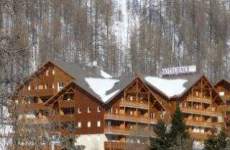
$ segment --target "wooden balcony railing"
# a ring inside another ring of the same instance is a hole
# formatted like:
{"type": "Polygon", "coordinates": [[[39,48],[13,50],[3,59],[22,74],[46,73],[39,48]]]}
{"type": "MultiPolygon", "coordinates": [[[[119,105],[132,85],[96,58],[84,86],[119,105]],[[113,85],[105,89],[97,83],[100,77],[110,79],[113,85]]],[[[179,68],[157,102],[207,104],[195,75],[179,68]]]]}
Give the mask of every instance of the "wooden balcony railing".
{"type": "Polygon", "coordinates": [[[113,120],[122,121],[135,122],[149,124],[157,124],[157,118],[148,118],[144,116],[134,116],[122,114],[111,114],[107,113],[104,115],[104,119],[107,120],[113,120]]]}
{"type": "Polygon", "coordinates": [[[212,102],[212,101],[211,97],[201,97],[203,98],[199,97],[195,97],[189,96],[187,99],[187,101],[193,102],[197,102],[202,103],[211,104],[212,102]]]}
{"type": "Polygon", "coordinates": [[[208,109],[199,109],[184,107],[179,108],[181,109],[181,112],[191,114],[196,114],[206,116],[210,116],[215,117],[222,116],[222,113],[217,111],[212,111],[208,109]]]}
{"type": "Polygon", "coordinates": [[[110,134],[125,135],[129,135],[131,131],[129,130],[131,129],[116,127],[105,127],[104,130],[105,134],[110,134]]]}
{"type": "Polygon", "coordinates": [[[50,121],[57,122],[62,122],[75,121],[75,117],[74,114],[68,114],[64,115],[58,115],[48,116],[48,118],[50,121]]]}
{"type": "Polygon", "coordinates": [[[210,128],[214,128],[219,127],[220,128],[224,126],[224,123],[222,122],[223,123],[219,122],[213,122],[201,121],[197,121],[193,120],[185,119],[185,122],[187,126],[192,126],[201,127],[210,128]]]}
{"type": "Polygon", "coordinates": [[[26,91],[26,93],[24,93],[28,96],[51,96],[55,94],[56,93],[58,92],[54,89],[50,88],[47,89],[41,89],[26,91]]]}
{"type": "Polygon", "coordinates": [[[44,105],[44,103],[32,103],[28,104],[18,104],[17,107],[17,111],[22,112],[27,112],[37,110],[48,110],[49,108],[49,107],[44,105]]]}
{"type": "Polygon", "coordinates": [[[132,101],[123,100],[122,102],[121,100],[120,106],[124,107],[128,107],[142,109],[148,109],[149,107],[147,103],[144,103],[132,101]]]}
{"type": "Polygon", "coordinates": [[[145,128],[141,129],[136,129],[135,127],[132,129],[131,129],[127,127],[111,126],[106,126],[104,129],[105,134],[121,135],[133,135],[141,137],[150,137],[150,136],[152,137],[156,134],[154,134],[152,129],[145,128]]]}
{"type": "Polygon", "coordinates": [[[60,107],[62,108],[66,108],[73,107],[75,105],[75,101],[73,100],[68,100],[70,101],[64,100],[66,101],[62,100],[59,102],[60,107]]]}
{"type": "Polygon", "coordinates": [[[104,149],[107,150],[123,150],[132,149],[141,150],[145,150],[149,147],[148,146],[147,144],[135,143],[131,143],[119,141],[107,141],[109,142],[105,142],[104,145],[104,149]]]}
{"type": "Polygon", "coordinates": [[[230,93],[227,95],[223,96],[223,99],[227,101],[230,101],[230,93]]]}
{"type": "Polygon", "coordinates": [[[39,118],[35,118],[31,119],[33,118],[27,119],[26,118],[26,123],[32,125],[42,125],[49,124],[50,123],[47,117],[43,116],[45,117],[39,118]]]}
{"type": "Polygon", "coordinates": [[[60,134],[64,136],[74,136],[76,132],[73,131],[69,131],[65,129],[57,129],[57,130],[52,132],[55,134],[59,134],[60,136],[60,134]]]}
{"type": "Polygon", "coordinates": [[[214,136],[210,133],[206,132],[202,133],[198,133],[190,131],[189,130],[190,137],[193,139],[198,140],[202,140],[202,141],[207,139],[211,136],[214,136]]]}

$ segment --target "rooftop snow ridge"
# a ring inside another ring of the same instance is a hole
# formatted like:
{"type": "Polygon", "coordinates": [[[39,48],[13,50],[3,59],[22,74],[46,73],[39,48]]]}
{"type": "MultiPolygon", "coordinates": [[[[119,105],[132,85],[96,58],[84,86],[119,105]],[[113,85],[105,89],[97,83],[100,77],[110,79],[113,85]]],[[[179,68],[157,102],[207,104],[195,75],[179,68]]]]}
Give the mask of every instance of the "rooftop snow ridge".
{"type": "Polygon", "coordinates": [[[151,76],[146,76],[145,79],[147,82],[149,84],[157,89],[166,95],[167,97],[172,98],[174,96],[178,96],[182,94],[182,93],[186,91],[186,87],[184,85],[189,81],[185,79],[167,79],[151,76]]]}
{"type": "Polygon", "coordinates": [[[115,83],[119,82],[120,81],[116,79],[112,79],[98,78],[86,77],[85,80],[88,85],[93,92],[99,96],[104,103],[106,102],[116,94],[120,91],[119,89],[115,91],[113,91],[110,93],[107,92],[112,89],[114,87],[115,83]]]}

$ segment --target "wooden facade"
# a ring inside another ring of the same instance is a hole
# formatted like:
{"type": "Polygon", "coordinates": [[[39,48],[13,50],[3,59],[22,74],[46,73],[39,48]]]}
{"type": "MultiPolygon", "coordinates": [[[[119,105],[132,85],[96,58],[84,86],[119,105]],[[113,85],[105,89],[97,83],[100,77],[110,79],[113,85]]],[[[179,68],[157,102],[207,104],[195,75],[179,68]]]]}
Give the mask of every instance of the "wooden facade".
{"type": "Polygon", "coordinates": [[[224,107],[222,107],[223,115],[224,113],[225,125],[226,128],[229,132],[230,126],[230,82],[226,80],[223,80],[219,81],[217,84],[216,82],[215,88],[216,90],[219,94],[223,100],[224,102],[224,107]]]}
{"type": "Polygon", "coordinates": [[[30,78],[26,80],[24,84],[19,87],[18,88],[15,95],[13,97],[14,100],[17,105],[16,109],[18,109],[16,111],[20,112],[20,115],[24,115],[31,114],[36,116],[38,118],[35,120],[30,120],[30,122],[37,122],[42,123],[47,120],[47,118],[48,112],[50,108],[44,105],[46,101],[59,92],[66,85],[70,82],[73,78],[66,73],[64,71],[54,64],[50,62],[49,62],[40,68],[33,74],[32,74],[30,78]]]}
{"type": "Polygon", "coordinates": [[[48,115],[49,121],[55,124],[55,128],[54,128],[56,132],[61,133],[61,135],[69,135],[74,134],[72,135],[89,134],[94,134],[103,133],[104,131],[104,109],[103,104],[85,91],[75,84],[71,83],[66,87],[59,93],[55,96],[51,98],[52,104],[47,103],[46,105],[49,105],[52,109],[48,115]]]}
{"type": "Polygon", "coordinates": [[[170,116],[170,111],[167,105],[165,104],[163,99],[158,95],[152,91],[145,85],[141,79],[137,77],[137,78],[132,81],[125,89],[108,104],[107,104],[105,113],[104,118],[105,124],[105,128],[104,133],[108,136],[108,140],[113,141],[112,145],[113,144],[130,142],[131,141],[137,143],[144,143],[148,142],[148,138],[154,136],[153,127],[160,119],[165,121],[169,120],[170,116]],[[133,135],[136,139],[131,139],[133,135]],[[117,143],[114,142],[115,140],[117,143]]]}
{"type": "Polygon", "coordinates": [[[217,135],[222,128],[224,124],[223,116],[222,112],[219,107],[222,103],[222,99],[220,98],[218,94],[207,79],[207,78],[203,76],[179,99],[180,103],[179,104],[180,108],[184,115],[184,119],[186,126],[187,124],[187,129],[190,134],[191,138],[195,140],[204,140],[211,136],[216,135],[217,135]]]}
{"type": "Polygon", "coordinates": [[[63,71],[65,70],[52,62],[49,62],[44,65],[27,80],[23,85],[19,87],[14,97],[18,105],[17,109],[21,114],[35,113],[36,119],[35,123],[52,124],[53,127],[49,134],[56,134],[64,136],[69,135],[79,135],[102,134],[106,136],[107,140],[104,144],[105,150],[112,150],[125,149],[127,143],[135,143],[139,146],[148,143],[148,139],[155,136],[152,129],[159,120],[163,120],[169,123],[178,101],[181,110],[184,114],[188,132],[194,140],[204,140],[211,136],[215,136],[220,131],[224,124],[223,115],[221,108],[222,100],[216,90],[219,92],[226,89],[222,88],[222,84],[218,85],[215,90],[206,77],[202,76],[195,82],[181,95],[170,99],[162,93],[147,85],[142,77],[137,76],[129,83],[122,88],[112,99],[107,102],[103,102],[97,97],[86,89],[74,81],[78,76],[73,77],[70,73],[63,71]]]}

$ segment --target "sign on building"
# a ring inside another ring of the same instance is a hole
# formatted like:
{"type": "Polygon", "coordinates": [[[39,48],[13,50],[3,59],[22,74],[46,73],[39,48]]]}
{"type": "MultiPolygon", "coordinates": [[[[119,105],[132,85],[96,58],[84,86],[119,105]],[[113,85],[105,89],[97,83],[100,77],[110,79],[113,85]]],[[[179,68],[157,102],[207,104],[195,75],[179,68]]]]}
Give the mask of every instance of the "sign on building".
{"type": "Polygon", "coordinates": [[[190,66],[173,67],[167,68],[162,68],[161,74],[164,76],[165,75],[173,75],[184,74],[195,73],[196,71],[197,70],[195,65],[192,65],[190,66]]]}

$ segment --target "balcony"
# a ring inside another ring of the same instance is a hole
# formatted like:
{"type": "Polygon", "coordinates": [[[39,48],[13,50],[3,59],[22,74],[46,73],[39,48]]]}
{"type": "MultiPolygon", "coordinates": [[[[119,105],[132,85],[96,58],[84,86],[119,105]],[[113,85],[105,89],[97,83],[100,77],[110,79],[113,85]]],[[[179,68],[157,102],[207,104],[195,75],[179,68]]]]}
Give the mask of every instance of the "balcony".
{"type": "Polygon", "coordinates": [[[114,127],[105,127],[104,130],[105,134],[109,134],[122,135],[126,135],[126,136],[130,134],[131,130],[130,132],[130,129],[126,128],[114,127]]]}
{"type": "Polygon", "coordinates": [[[47,96],[51,96],[55,94],[56,93],[57,93],[55,89],[49,88],[47,89],[39,89],[35,90],[33,89],[29,91],[26,91],[25,95],[26,93],[26,96],[40,96],[38,97],[47,96]]]}
{"type": "Polygon", "coordinates": [[[47,110],[50,108],[46,106],[45,107],[44,103],[32,103],[28,104],[19,104],[17,107],[17,111],[22,112],[28,112],[38,110],[47,110]]]}
{"type": "Polygon", "coordinates": [[[211,97],[204,97],[200,98],[202,97],[197,97],[189,96],[187,99],[187,101],[193,102],[204,103],[208,104],[212,104],[212,100],[211,97]]]}
{"type": "Polygon", "coordinates": [[[48,119],[46,119],[48,118],[44,116],[40,118],[35,118],[31,119],[33,118],[29,119],[26,119],[26,123],[32,125],[46,125],[50,123],[48,119]]]}
{"type": "Polygon", "coordinates": [[[137,143],[131,143],[119,141],[107,141],[109,142],[105,142],[104,145],[104,149],[107,150],[119,150],[134,149],[141,150],[145,150],[149,147],[145,144],[137,143]]]}
{"type": "Polygon", "coordinates": [[[54,122],[62,122],[75,121],[75,118],[74,114],[67,114],[65,115],[55,115],[47,117],[50,118],[48,119],[54,122]]]}
{"type": "Polygon", "coordinates": [[[218,127],[219,128],[223,127],[224,124],[223,123],[215,122],[200,121],[198,121],[186,119],[185,122],[187,126],[194,126],[199,127],[210,128],[214,128],[218,127]]]}
{"type": "Polygon", "coordinates": [[[130,135],[130,136],[132,135],[142,137],[151,137],[149,136],[153,137],[155,135],[152,131],[154,130],[150,130],[150,129],[146,127],[147,128],[136,129],[135,127],[131,129],[131,128],[126,127],[114,126],[108,126],[104,128],[105,135],[106,134],[120,135],[124,135],[126,136],[130,135]]]}
{"type": "Polygon", "coordinates": [[[214,136],[212,134],[208,132],[202,133],[197,133],[190,131],[189,130],[190,137],[193,139],[198,140],[202,140],[202,141],[207,139],[211,136],[214,136]]]}
{"type": "Polygon", "coordinates": [[[144,116],[134,116],[123,114],[110,114],[108,113],[104,115],[104,119],[106,120],[110,120],[121,121],[134,122],[148,124],[157,124],[157,118],[148,118],[144,116]]]}
{"type": "Polygon", "coordinates": [[[59,103],[60,107],[63,108],[69,108],[75,106],[75,101],[73,100],[61,100],[59,103]]]}
{"type": "Polygon", "coordinates": [[[147,103],[131,101],[123,100],[122,102],[121,100],[120,106],[123,107],[127,107],[141,109],[146,109],[146,111],[149,107],[147,103]]]}
{"type": "Polygon", "coordinates": [[[209,110],[211,109],[199,109],[184,107],[180,107],[181,112],[189,114],[194,114],[206,116],[217,117],[222,116],[222,113],[221,112],[213,111],[209,110]]]}
{"type": "Polygon", "coordinates": [[[223,96],[223,99],[227,101],[230,101],[230,93],[227,95],[223,96]]]}

